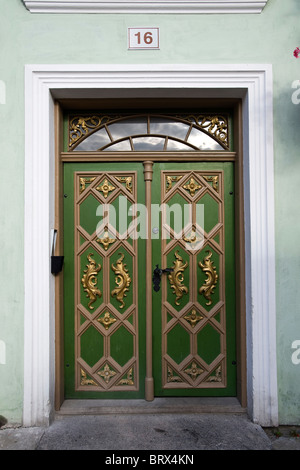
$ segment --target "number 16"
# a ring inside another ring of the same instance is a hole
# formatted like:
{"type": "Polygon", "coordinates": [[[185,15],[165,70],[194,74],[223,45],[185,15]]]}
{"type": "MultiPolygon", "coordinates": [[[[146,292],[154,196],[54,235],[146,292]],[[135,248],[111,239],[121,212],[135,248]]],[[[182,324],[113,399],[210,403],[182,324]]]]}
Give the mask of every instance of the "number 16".
{"type": "MultiPolygon", "coordinates": [[[[143,36],[143,42],[146,44],[151,44],[153,41],[152,33],[150,32],[146,32],[143,36]]],[[[141,44],[141,33],[139,32],[134,35],[138,38],[137,39],[138,44],[141,44]]]]}

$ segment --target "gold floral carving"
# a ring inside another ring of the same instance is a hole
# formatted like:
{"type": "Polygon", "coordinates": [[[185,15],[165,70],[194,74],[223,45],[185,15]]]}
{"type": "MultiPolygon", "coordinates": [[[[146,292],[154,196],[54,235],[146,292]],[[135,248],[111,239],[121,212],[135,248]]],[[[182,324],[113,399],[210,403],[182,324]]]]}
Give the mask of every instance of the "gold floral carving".
{"type": "Polygon", "coordinates": [[[172,183],[174,182],[178,182],[182,177],[182,175],[178,176],[173,176],[167,175],[166,178],[166,192],[170,191],[172,187],[172,183]]]}
{"type": "Polygon", "coordinates": [[[87,378],[87,376],[86,372],[82,369],[80,369],[81,378],[80,385],[97,385],[94,380],[87,378]]]}
{"type": "Polygon", "coordinates": [[[203,240],[203,236],[201,237],[197,236],[197,232],[196,232],[195,228],[193,228],[190,234],[191,235],[187,237],[185,236],[184,235],[183,240],[188,243],[191,243],[191,245],[196,244],[198,244],[199,241],[203,240]]]}
{"type": "Polygon", "coordinates": [[[110,326],[111,325],[117,321],[115,318],[111,317],[109,312],[105,312],[104,316],[98,319],[97,321],[103,325],[107,331],[110,326]]]}
{"type": "Polygon", "coordinates": [[[130,176],[127,177],[125,176],[116,177],[118,176],[114,177],[120,182],[125,184],[126,189],[131,193],[132,193],[132,177],[130,176]]]}
{"type": "Polygon", "coordinates": [[[190,367],[184,370],[184,372],[191,376],[191,377],[194,381],[198,376],[199,375],[203,373],[204,371],[203,369],[199,368],[195,361],[193,362],[190,367]]]}
{"type": "Polygon", "coordinates": [[[176,296],[175,304],[178,305],[180,304],[179,300],[181,299],[183,295],[188,293],[188,288],[181,284],[184,282],[184,278],[183,271],[188,267],[188,262],[183,262],[182,258],[177,251],[175,255],[176,260],[173,263],[174,267],[172,272],[168,276],[169,282],[170,280],[170,285],[173,290],[173,292],[176,296]]]}
{"type": "Polygon", "coordinates": [[[167,381],[168,383],[173,382],[182,382],[182,380],[179,376],[175,375],[174,376],[174,371],[172,370],[170,366],[168,366],[167,371],[167,381]]]}
{"type": "Polygon", "coordinates": [[[113,244],[116,240],[109,237],[109,234],[107,228],[106,226],[103,238],[97,238],[96,240],[97,242],[102,244],[106,252],[108,249],[110,244],[113,244]]]}
{"type": "Polygon", "coordinates": [[[128,372],[126,378],[121,379],[118,385],[134,385],[133,374],[133,368],[131,368],[128,372]]]}
{"type": "Polygon", "coordinates": [[[207,382],[220,382],[222,381],[221,372],[221,364],[215,371],[215,375],[211,375],[207,380],[207,382]]]}
{"type": "Polygon", "coordinates": [[[183,186],[183,188],[189,191],[191,196],[193,197],[195,194],[196,190],[201,189],[202,186],[197,184],[197,182],[193,179],[195,178],[191,178],[189,183],[183,186]]]}
{"type": "Polygon", "coordinates": [[[218,175],[212,176],[206,176],[202,175],[204,179],[208,182],[211,182],[212,184],[213,189],[217,192],[218,192],[218,175]]]}
{"type": "Polygon", "coordinates": [[[204,318],[203,317],[201,314],[199,314],[194,308],[191,313],[185,316],[184,315],[184,319],[186,319],[191,325],[193,329],[197,323],[204,318]]]}
{"type": "Polygon", "coordinates": [[[111,296],[116,298],[121,304],[119,308],[123,308],[125,306],[124,297],[126,297],[126,293],[129,289],[131,283],[131,279],[128,273],[128,269],[126,268],[126,264],[123,264],[124,254],[121,254],[121,257],[117,261],[115,267],[112,263],[111,267],[116,275],[115,281],[118,287],[111,292],[111,296]]]}
{"type": "Polygon", "coordinates": [[[116,375],[116,372],[110,368],[108,364],[105,364],[104,369],[97,372],[98,375],[102,377],[105,381],[107,383],[109,383],[110,379],[116,375]]]}
{"type": "Polygon", "coordinates": [[[83,178],[85,177],[80,177],[80,195],[86,188],[86,184],[89,184],[93,182],[96,178],[97,177],[89,177],[83,178]]]}
{"type": "Polygon", "coordinates": [[[205,304],[209,306],[213,303],[212,302],[211,296],[214,292],[213,291],[217,284],[218,279],[218,275],[216,271],[216,269],[213,265],[213,261],[209,260],[212,256],[212,252],[211,251],[207,251],[208,255],[204,258],[203,263],[200,260],[199,265],[204,273],[207,275],[207,280],[206,278],[205,282],[201,288],[200,286],[199,293],[204,295],[205,299],[209,301],[205,304]]]}
{"type": "Polygon", "coordinates": [[[108,193],[114,190],[115,188],[114,186],[109,183],[107,179],[103,180],[105,181],[101,185],[96,188],[97,190],[103,193],[104,198],[106,198],[108,197],[108,193]]]}
{"type": "Polygon", "coordinates": [[[102,294],[100,290],[96,287],[97,283],[97,275],[101,269],[101,265],[96,266],[96,261],[91,257],[94,256],[91,252],[87,257],[89,263],[86,270],[84,270],[84,274],[81,280],[84,290],[88,294],[86,295],[90,300],[88,306],[92,311],[95,307],[91,305],[96,301],[98,295],[99,299],[102,294]]]}

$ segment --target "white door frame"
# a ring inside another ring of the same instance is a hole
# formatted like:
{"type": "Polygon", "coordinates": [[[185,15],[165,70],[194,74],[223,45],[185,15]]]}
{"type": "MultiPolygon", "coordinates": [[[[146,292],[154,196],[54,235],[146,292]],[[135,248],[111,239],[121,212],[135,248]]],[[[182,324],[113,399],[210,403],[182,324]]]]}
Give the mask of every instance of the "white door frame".
{"type": "Polygon", "coordinates": [[[246,258],[247,389],[248,411],[253,421],[263,426],[274,426],[278,424],[276,340],[275,262],[273,138],[273,115],[272,66],[263,64],[255,65],[226,64],[218,65],[25,65],[25,208],[24,277],[25,282],[24,341],[24,387],[23,426],[41,426],[49,424],[54,409],[55,361],[55,349],[54,280],[50,273],[50,235],[54,222],[54,98],[97,97],[102,93],[125,97],[131,93],[144,98],[146,92],[158,97],[163,90],[164,96],[193,96],[243,98],[243,134],[246,258]]]}

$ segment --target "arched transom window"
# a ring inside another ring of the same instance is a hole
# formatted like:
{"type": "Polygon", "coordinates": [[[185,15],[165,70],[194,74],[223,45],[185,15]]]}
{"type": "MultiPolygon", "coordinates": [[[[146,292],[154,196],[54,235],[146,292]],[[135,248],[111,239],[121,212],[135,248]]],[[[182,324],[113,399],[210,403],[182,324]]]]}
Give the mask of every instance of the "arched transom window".
{"type": "Polygon", "coordinates": [[[106,151],[155,151],[220,151],[229,150],[229,141],[228,116],[217,114],[195,114],[175,115],[149,114],[121,115],[95,114],[86,115],[74,115],[69,117],[69,151],[85,152],[106,151]]]}

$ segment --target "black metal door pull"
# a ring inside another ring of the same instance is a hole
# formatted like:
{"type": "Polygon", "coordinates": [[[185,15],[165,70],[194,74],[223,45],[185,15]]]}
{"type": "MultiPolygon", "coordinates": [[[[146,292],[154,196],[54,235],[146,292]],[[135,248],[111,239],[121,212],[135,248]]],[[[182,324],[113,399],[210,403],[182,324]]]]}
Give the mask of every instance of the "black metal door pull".
{"type": "Polygon", "coordinates": [[[153,283],[153,287],[155,292],[158,292],[160,289],[161,276],[165,273],[169,273],[173,271],[173,269],[171,268],[161,269],[157,264],[156,267],[153,272],[153,279],[152,277],[153,283]]]}

